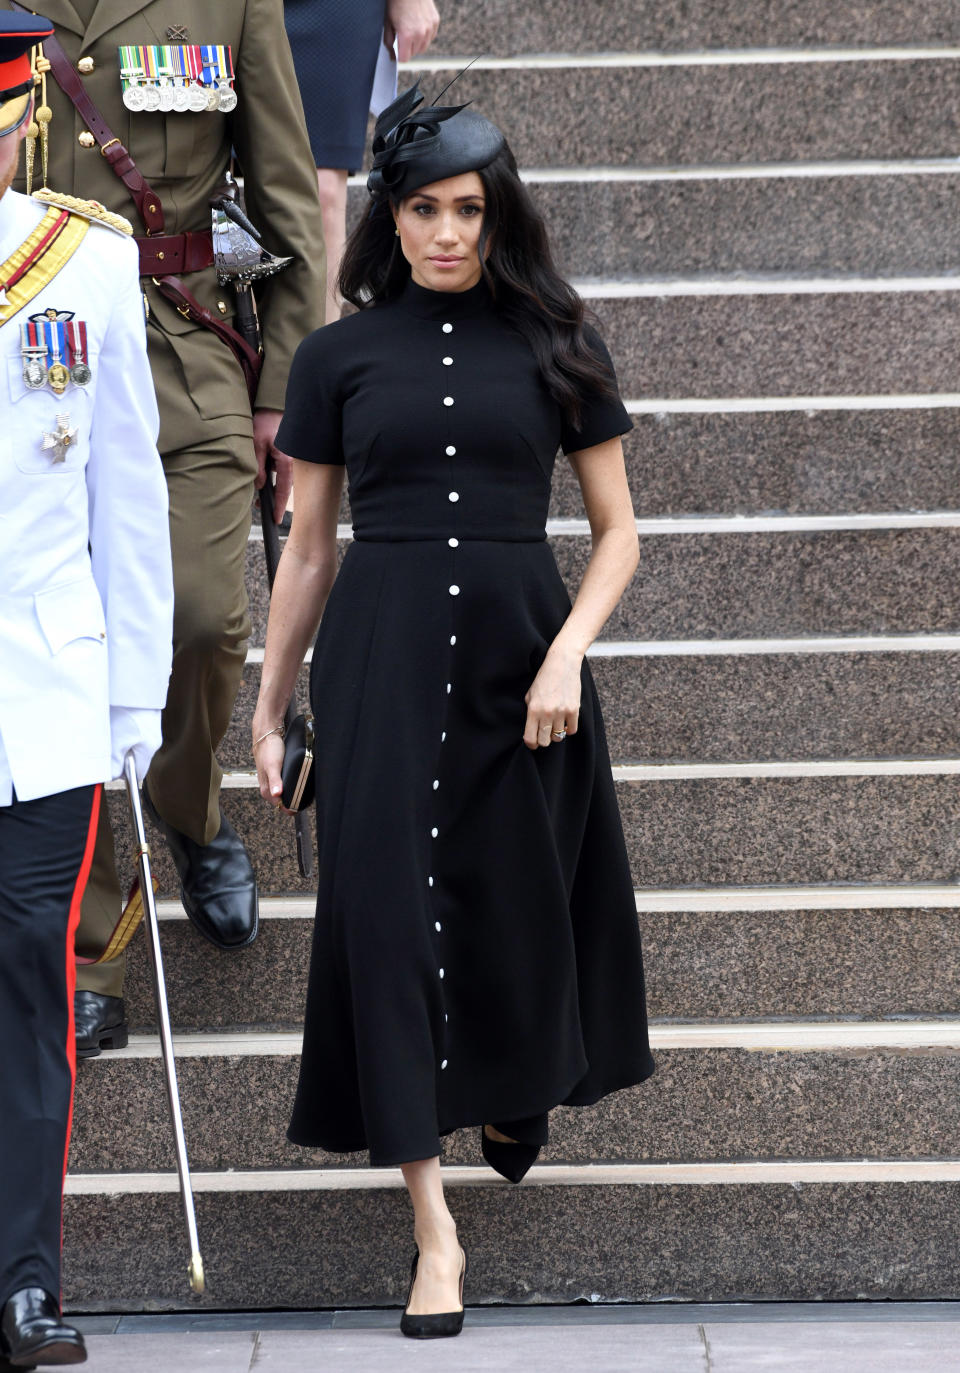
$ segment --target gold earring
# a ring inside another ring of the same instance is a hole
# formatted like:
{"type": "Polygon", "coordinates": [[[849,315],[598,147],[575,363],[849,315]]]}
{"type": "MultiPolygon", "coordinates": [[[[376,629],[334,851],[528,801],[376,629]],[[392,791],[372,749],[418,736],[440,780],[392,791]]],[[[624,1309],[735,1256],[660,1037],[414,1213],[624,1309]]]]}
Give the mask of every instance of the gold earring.
{"type": "Polygon", "coordinates": [[[399,227],[395,227],[395,236],[400,236],[400,232],[399,227]]]}

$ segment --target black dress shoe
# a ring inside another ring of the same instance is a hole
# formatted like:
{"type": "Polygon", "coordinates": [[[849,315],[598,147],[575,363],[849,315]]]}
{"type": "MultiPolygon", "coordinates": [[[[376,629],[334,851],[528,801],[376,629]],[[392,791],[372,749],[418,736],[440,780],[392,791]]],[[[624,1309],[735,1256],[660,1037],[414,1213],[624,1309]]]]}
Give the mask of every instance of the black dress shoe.
{"type": "Polygon", "coordinates": [[[452,1312],[431,1314],[411,1315],[408,1311],[417,1275],[419,1251],[414,1256],[411,1269],[411,1276],[407,1299],[400,1326],[402,1334],[408,1337],[422,1339],[452,1337],[460,1334],[464,1323],[463,1294],[467,1262],[466,1251],[461,1248],[462,1261],[459,1282],[460,1310],[452,1312]]]}
{"type": "Polygon", "coordinates": [[[85,990],[76,990],[74,998],[76,1053],[78,1058],[88,1058],[98,1056],[103,1049],[111,1050],[123,1048],[128,1044],[128,1028],[125,1018],[124,1001],[120,998],[98,994],[85,990]]]}
{"type": "Polygon", "coordinates": [[[487,1134],[485,1127],[481,1127],[481,1146],[483,1157],[494,1170],[509,1181],[516,1184],[520,1182],[539,1155],[541,1146],[517,1142],[504,1142],[492,1139],[487,1134]]]}
{"type": "Polygon", "coordinates": [[[5,1305],[0,1320],[0,1353],[12,1369],[21,1370],[34,1369],[37,1365],[52,1366],[74,1365],[86,1362],[87,1354],[83,1338],[77,1330],[63,1322],[58,1303],[43,1288],[26,1288],[14,1294],[5,1305]]]}
{"type": "Polygon", "coordinates": [[[201,846],[160,819],[144,787],[142,794],[144,808],[165,837],[181,882],[181,900],[187,916],[202,935],[221,950],[236,950],[251,944],[258,934],[258,895],[254,873],[243,843],[225,817],[221,817],[220,831],[209,844],[201,846]]]}

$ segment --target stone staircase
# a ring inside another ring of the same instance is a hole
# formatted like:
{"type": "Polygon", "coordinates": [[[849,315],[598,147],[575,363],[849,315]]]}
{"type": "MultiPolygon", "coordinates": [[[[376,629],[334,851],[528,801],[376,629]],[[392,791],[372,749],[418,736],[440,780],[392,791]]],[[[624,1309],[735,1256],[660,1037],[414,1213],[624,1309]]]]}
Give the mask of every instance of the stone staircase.
{"type": "MultiPolygon", "coordinates": [[[[557,1111],[550,1149],[519,1190],[481,1168],[474,1131],[448,1141],[450,1197],[471,1255],[470,1302],[907,1298],[960,1297],[960,886],[960,711],[960,471],[960,215],[960,9],[948,0],[780,5],[764,0],[557,0],[549,5],[482,0],[446,15],[437,54],[420,64],[428,94],[478,51],[468,93],[503,126],[555,233],[560,258],[602,320],[637,427],[625,444],[642,540],[642,567],[594,651],[645,944],[658,1076],[585,1112],[557,1111]]],[[[190,1297],[143,942],[132,950],[128,1000],[135,1035],[128,1050],[81,1065],[66,1212],[66,1300],[72,1310],[399,1305],[411,1239],[399,1172],[290,1147],[283,1137],[294,1085],[312,913],[288,829],[262,808],[247,751],[267,613],[261,548],[254,528],[247,567],[255,621],[242,696],[223,750],[225,811],[250,843],[264,896],[261,940],[244,955],[223,957],[196,938],[173,897],[172,867],[158,846],[164,945],[208,1285],[202,1304],[190,1297]]],[[[550,534],[562,571],[575,586],[590,547],[574,481],[559,466],[550,534]]]]}

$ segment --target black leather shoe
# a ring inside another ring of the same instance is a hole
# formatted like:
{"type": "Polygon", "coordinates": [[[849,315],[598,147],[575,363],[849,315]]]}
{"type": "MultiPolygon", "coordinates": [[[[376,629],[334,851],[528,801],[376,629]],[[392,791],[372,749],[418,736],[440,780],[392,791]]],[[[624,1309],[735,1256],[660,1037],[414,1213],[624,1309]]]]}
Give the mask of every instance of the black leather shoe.
{"type": "Polygon", "coordinates": [[[25,1370],[47,1365],[58,1366],[79,1364],[86,1361],[87,1354],[83,1338],[77,1330],[63,1322],[58,1303],[43,1288],[26,1288],[14,1294],[5,1305],[0,1320],[0,1353],[12,1369],[25,1370]]]}
{"type": "Polygon", "coordinates": [[[103,1049],[111,1050],[123,1048],[128,1044],[128,1028],[125,1018],[124,1001],[120,998],[98,994],[85,990],[76,990],[74,998],[76,1053],[78,1058],[88,1058],[98,1056],[103,1049]]]}
{"type": "Polygon", "coordinates": [[[221,816],[220,831],[208,845],[199,845],[160,819],[144,787],[142,794],[144,808],[165,837],[181,882],[181,898],[186,914],[199,932],[219,949],[231,951],[245,947],[254,941],[258,932],[258,895],[254,873],[243,843],[225,817],[221,816]]]}

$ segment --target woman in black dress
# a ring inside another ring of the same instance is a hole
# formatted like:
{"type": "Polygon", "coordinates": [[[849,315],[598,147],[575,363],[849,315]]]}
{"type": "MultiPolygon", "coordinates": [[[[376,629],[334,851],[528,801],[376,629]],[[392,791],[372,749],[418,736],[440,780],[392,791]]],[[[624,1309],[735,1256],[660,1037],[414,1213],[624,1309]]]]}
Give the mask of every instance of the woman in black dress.
{"type": "Polygon", "coordinates": [[[415,87],[378,120],[370,213],[348,243],[340,285],[358,312],[306,338],[295,358],[278,446],[296,459],[297,508],[273,594],[253,740],[262,796],[279,806],[282,715],[322,610],[310,676],[316,728],[319,890],[300,1079],[289,1138],[338,1152],[368,1149],[374,1165],[400,1165],[413,1200],[418,1256],[402,1329],[417,1336],[457,1333],[461,1325],[464,1258],[442,1193],[440,1137],[461,1126],[480,1126],[484,1156],[504,1176],[518,1182],[546,1140],[547,1111],[556,1104],[587,1105],[652,1073],[634,896],[597,697],[585,655],[636,569],[638,544],[619,437],[630,428],[603,342],[583,321],[583,303],[553,269],[545,234],[500,131],[470,109],[423,110],[415,87]],[[545,535],[552,466],[561,446],[580,480],[593,535],[593,553],[572,609],[545,535]],[[336,530],[344,467],[349,476],[354,538],[337,573],[336,530]]]}

